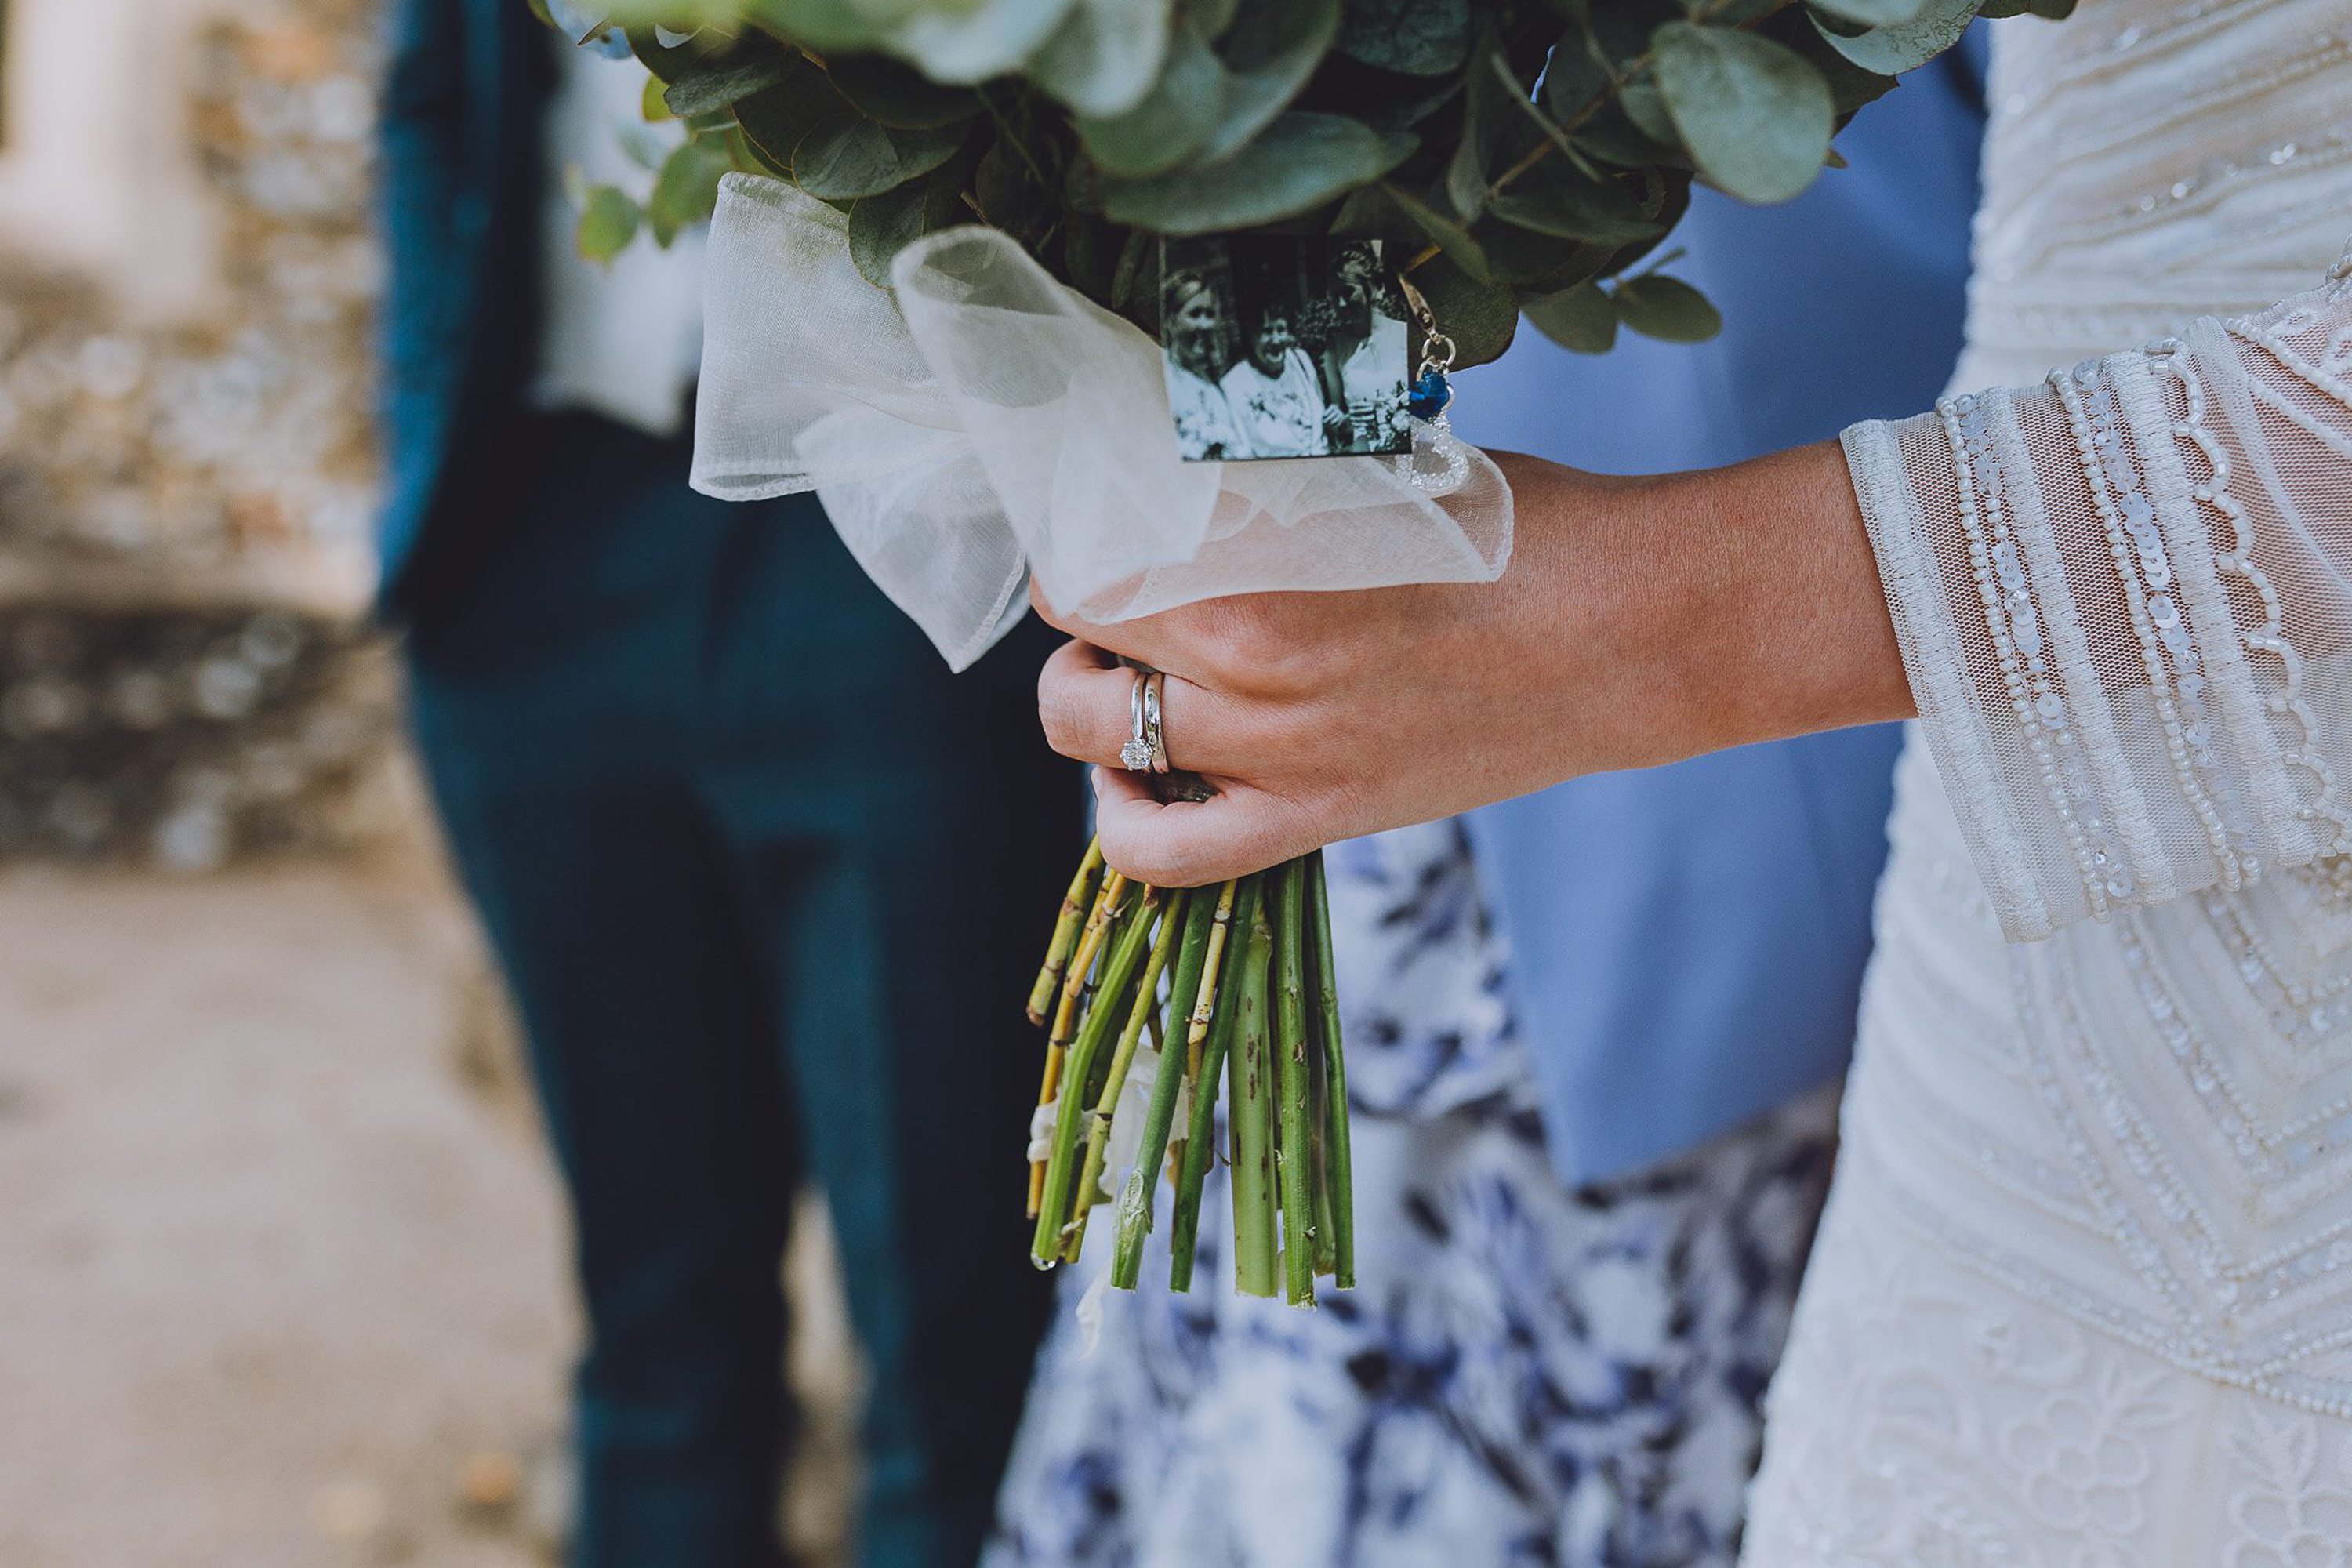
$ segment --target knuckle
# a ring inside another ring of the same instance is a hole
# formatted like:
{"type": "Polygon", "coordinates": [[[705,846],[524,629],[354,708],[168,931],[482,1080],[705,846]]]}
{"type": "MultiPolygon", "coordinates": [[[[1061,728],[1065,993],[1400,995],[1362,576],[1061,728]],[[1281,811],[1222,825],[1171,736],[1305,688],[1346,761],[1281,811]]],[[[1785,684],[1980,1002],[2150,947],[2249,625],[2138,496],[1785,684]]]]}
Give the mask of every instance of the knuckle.
{"type": "Polygon", "coordinates": [[[1329,671],[1329,644],[1317,633],[1317,620],[1295,602],[1299,596],[1253,595],[1226,602],[1213,628],[1213,657],[1229,689],[1280,693],[1313,689],[1329,671]]]}
{"type": "Polygon", "coordinates": [[[1263,610],[1254,604],[1234,605],[1220,629],[1224,654],[1232,668],[1262,679],[1280,654],[1279,640],[1263,610]]]}

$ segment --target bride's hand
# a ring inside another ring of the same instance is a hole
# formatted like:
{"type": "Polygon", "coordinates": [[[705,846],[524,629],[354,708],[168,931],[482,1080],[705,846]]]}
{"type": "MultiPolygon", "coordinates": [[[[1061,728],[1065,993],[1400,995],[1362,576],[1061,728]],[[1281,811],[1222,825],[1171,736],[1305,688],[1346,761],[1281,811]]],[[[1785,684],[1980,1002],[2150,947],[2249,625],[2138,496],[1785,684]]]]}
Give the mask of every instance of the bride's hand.
{"type": "Polygon", "coordinates": [[[1858,508],[1834,443],[1727,469],[1640,481],[1599,478],[1532,458],[1498,456],[1516,494],[1516,544],[1509,568],[1497,583],[1226,597],[1108,626],[1038,610],[1076,639],[1050,658],[1039,680],[1041,721],[1056,750],[1095,764],[1105,855],[1116,868],[1157,885],[1194,885],[1256,869],[1342,837],[1445,816],[1590,772],[1651,765],[1741,742],[1907,714],[1911,703],[1858,508]],[[1210,802],[1158,803],[1142,776],[1119,770],[1134,676],[1114,654],[1165,670],[1164,733],[1173,766],[1204,775],[1220,792],[1210,802]]]}

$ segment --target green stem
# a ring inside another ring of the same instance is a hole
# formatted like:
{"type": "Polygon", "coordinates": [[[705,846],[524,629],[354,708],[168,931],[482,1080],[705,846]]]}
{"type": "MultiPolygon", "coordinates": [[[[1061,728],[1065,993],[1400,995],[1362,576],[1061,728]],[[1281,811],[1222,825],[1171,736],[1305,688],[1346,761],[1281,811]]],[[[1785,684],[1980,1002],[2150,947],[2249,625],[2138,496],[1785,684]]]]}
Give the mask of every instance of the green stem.
{"type": "MultiPolygon", "coordinates": [[[[1136,1163],[1120,1191],[1116,1213],[1117,1229],[1111,1283],[1118,1289],[1135,1289],[1139,1279],[1143,1242],[1151,1226],[1154,1191],[1169,1142],[1177,1101],[1189,1074],[1184,1033],[1171,1030],[1162,1044],[1160,1061],[1136,1163]]],[[[1229,916],[1235,886],[1228,881],[1214,900],[1202,891],[1192,896],[1184,910],[1183,935],[1169,997],[1169,1017],[1188,1021],[1196,1011],[1196,1002],[1213,984],[1207,973],[1210,946],[1229,916]]]]}
{"type": "Polygon", "coordinates": [[[1280,871],[1279,930],[1276,943],[1274,1047],[1279,1094],[1279,1136],[1277,1154],[1286,1300],[1293,1306],[1313,1306],[1315,1297],[1314,1151],[1310,1105],[1309,1037],[1306,1008],[1304,963],[1307,866],[1303,858],[1287,863],[1280,871]]]}
{"type": "Polygon", "coordinates": [[[1079,1180],[1073,1197],[1074,1214],[1063,1254],[1065,1261],[1076,1261],[1082,1247],[1089,1212],[1097,1202],[1110,1131],[1119,1099],[1147,1024],[1159,1012],[1159,982],[1185,923],[1183,917],[1189,896],[1183,889],[1171,892],[1118,1045],[1094,1105],[1079,1180]]]}
{"type": "Polygon", "coordinates": [[[1098,839],[1091,841],[1081,864],[1071,880],[1055,922],[1047,954],[1027,1003],[1027,1016],[1033,1025],[1042,1027],[1048,1026],[1051,1008],[1077,942],[1104,860],[1098,839]]]}
{"type": "Polygon", "coordinates": [[[1319,1046],[1309,1054],[1314,1080],[1310,1111],[1311,1126],[1313,1200],[1314,1204],[1315,1273],[1328,1278],[1335,1273],[1337,1256],[1333,1237],[1333,1221],[1327,1152],[1328,1103],[1319,1046]]]}
{"type": "MultiPolygon", "coordinates": [[[[1171,1223],[1171,1289],[1188,1291],[1193,1268],[1200,1211],[1207,1172],[1214,1156],[1217,1087],[1238,1026],[1242,976],[1247,966],[1234,943],[1228,942],[1200,1067],[1192,1078],[1192,1095],[1171,1223]]],[[[1242,878],[1231,918],[1244,931],[1254,918],[1260,896],[1261,876],[1242,878]]]]}
{"type": "Polygon", "coordinates": [[[1055,1136],[1043,1183],[1033,1242],[1033,1258],[1042,1265],[1052,1266],[1060,1257],[1063,1228],[1069,1213],[1072,1183],[1087,1084],[1100,1049],[1142,958],[1160,899],[1159,889],[1146,889],[1127,915],[1112,917],[1117,934],[1110,939],[1094,1005],[1087,1010],[1070,1051],[1061,1086],[1055,1136]]]}
{"type": "Polygon", "coordinates": [[[1066,1046],[1074,1037],[1081,1010],[1091,993],[1090,982],[1097,955],[1108,939],[1108,926],[1122,907],[1120,901],[1131,886],[1124,875],[1114,870],[1108,873],[1096,890],[1093,907],[1083,928],[1073,960],[1065,975],[1049,1040],[1066,1046]]]}
{"type": "MultiPolygon", "coordinates": [[[[1040,1110],[1054,1103],[1060,1089],[1065,1055],[1076,1028],[1083,998],[1091,994],[1089,983],[1113,913],[1129,886],[1126,877],[1113,870],[1094,889],[1093,902],[1064,979],[1049,1039],[1037,1102],[1040,1110]]],[[[1032,1161],[1028,1173],[1026,1212],[1034,1220],[1042,1206],[1046,1162],[1032,1161]]]]}
{"type": "Polygon", "coordinates": [[[1276,1184],[1274,1164],[1276,1086],[1268,977],[1275,942],[1270,913],[1262,900],[1251,921],[1243,962],[1244,970],[1237,1042],[1227,1060],[1227,1099],[1234,1142],[1233,1167],[1234,1240],[1237,1289],[1244,1294],[1271,1298],[1276,1291],[1276,1184]]]}
{"type": "Polygon", "coordinates": [[[1223,885],[1215,906],[1195,1003],[1185,1016],[1187,1073],[1198,1077],[1201,1057],[1210,1027],[1223,955],[1230,946],[1230,935],[1240,879],[1230,879],[1223,885]]]}
{"type": "Polygon", "coordinates": [[[1310,904],[1306,917],[1313,963],[1310,973],[1315,1002],[1313,1016],[1322,1050],[1325,1073],[1324,1155],[1330,1205],[1330,1248],[1335,1286],[1351,1289],[1355,1284],[1352,1218],[1352,1177],[1348,1096],[1341,1028],[1332,952],[1328,888],[1323,852],[1319,849],[1308,858],[1307,883],[1310,904]]]}
{"type": "MultiPolygon", "coordinates": [[[[1192,1011],[1184,1019],[1184,1080],[1197,1087],[1202,1081],[1202,1064],[1213,1016],[1220,1004],[1221,978],[1226,971],[1224,955],[1232,945],[1230,936],[1241,879],[1223,883],[1215,909],[1202,977],[1192,1011]]],[[[1181,1137],[1174,1142],[1170,1171],[1171,1185],[1179,1185],[1187,1140],[1181,1137]]],[[[1213,1089],[1213,1072],[1208,1080],[1213,1089]]]]}

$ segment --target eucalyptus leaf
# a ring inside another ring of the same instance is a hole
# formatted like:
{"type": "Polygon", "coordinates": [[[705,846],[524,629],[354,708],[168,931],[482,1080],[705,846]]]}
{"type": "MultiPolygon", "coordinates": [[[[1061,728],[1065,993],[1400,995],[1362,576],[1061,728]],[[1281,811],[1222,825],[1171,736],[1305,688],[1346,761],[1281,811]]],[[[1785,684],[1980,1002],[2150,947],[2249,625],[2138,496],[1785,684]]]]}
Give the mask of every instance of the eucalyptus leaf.
{"type": "Polygon", "coordinates": [[[1621,183],[1587,181],[1554,160],[1554,166],[1516,183],[1489,205],[1489,216],[1518,227],[1578,242],[1622,247],[1660,234],[1661,226],[1643,212],[1638,199],[1621,183]]]}
{"type": "Polygon", "coordinates": [[[1080,116],[1075,121],[1081,143],[1096,165],[1106,174],[1135,178],[1160,174],[1180,165],[1203,146],[1219,125],[1226,91],[1225,72],[1207,46],[1188,25],[1175,30],[1160,77],[1141,102],[1125,115],[1101,119],[1080,116]]]}
{"type": "Polygon", "coordinates": [[[1507,351],[1516,332],[1519,318],[1518,301],[1511,290],[1477,279],[1463,270],[1447,257],[1439,256],[1411,270],[1406,279],[1422,295],[1438,329],[1453,340],[1456,349],[1455,368],[1465,368],[1497,360],[1507,351]]]}
{"type": "Polygon", "coordinates": [[[935,85],[901,62],[875,55],[845,55],[828,62],[828,75],[838,92],[862,113],[887,127],[905,130],[936,129],[967,121],[982,111],[980,98],[969,88],[935,85]]]}
{"type": "Polygon", "coordinates": [[[1566,122],[1577,120],[1609,89],[1610,76],[1607,68],[1592,55],[1589,37],[1572,26],[1551,52],[1541,84],[1540,100],[1548,113],[1556,121],[1566,122]]]}
{"type": "Polygon", "coordinates": [[[681,122],[685,133],[634,122],[625,133],[655,174],[644,205],[578,184],[585,247],[607,257],[645,231],[666,244],[703,216],[720,170],[764,166],[846,215],[854,261],[878,283],[911,237],[974,216],[1003,230],[1055,276],[1156,333],[1160,236],[1234,233],[1379,240],[1436,302],[1467,363],[1501,353],[1526,306],[1543,331],[1591,349],[1624,327],[1666,338],[1699,338],[1716,328],[1714,309],[1657,262],[1700,177],[1752,202],[1792,195],[1835,159],[1830,130],[1983,13],[2064,13],[2071,0],[568,0],[524,2],[584,29],[607,6],[597,47],[634,50],[665,88],[645,99],[646,120],[681,122]]]}
{"type": "Polygon", "coordinates": [[[657,244],[667,248],[680,233],[709,219],[714,207],[720,179],[731,168],[731,158],[723,138],[692,138],[673,151],[662,166],[645,205],[645,219],[657,244]]]}
{"type": "Polygon", "coordinates": [[[861,0],[743,0],[742,9],[748,16],[767,30],[830,56],[886,47],[893,23],[901,20],[911,6],[868,5],[861,0]]]}
{"type": "Polygon", "coordinates": [[[1604,245],[1561,243],[1555,237],[1507,224],[1490,216],[1472,227],[1471,234],[1485,257],[1493,281],[1522,293],[1549,293],[1601,275],[1613,249],[1604,245]]]}
{"type": "Polygon", "coordinates": [[[1555,342],[1578,353],[1595,354],[1605,353],[1616,344],[1619,324],[1617,310],[1609,295],[1594,283],[1586,282],[1560,291],[1523,300],[1521,307],[1525,319],[1555,342]]]}
{"type": "Polygon", "coordinates": [[[1626,82],[1617,93],[1616,106],[1646,143],[1640,161],[1654,162],[1658,150],[1681,151],[1681,137],[1655,78],[1647,76],[1626,82]]]}
{"type": "Polygon", "coordinates": [[[1537,86],[1521,80],[1506,52],[1498,49],[1486,57],[1487,73],[1498,92],[1498,101],[1511,111],[1506,118],[1506,136],[1527,147],[1548,141],[1573,157],[1571,141],[1540,100],[1537,86]]]}
{"type": "Polygon", "coordinates": [[[878,287],[890,287],[890,267],[899,250],[922,235],[952,226],[969,215],[961,198],[971,175],[972,160],[968,153],[920,179],[852,204],[848,213],[848,240],[852,259],[863,276],[878,287]]]}
{"type": "Polygon", "coordinates": [[[1109,119],[1131,111],[1153,88],[1168,49],[1172,0],[1076,0],[1045,44],[1026,64],[1029,77],[1079,114],[1109,119]]]}
{"type": "Polygon", "coordinates": [[[697,39],[685,46],[669,46],[660,42],[660,30],[653,26],[632,25],[624,35],[635,57],[664,85],[705,64],[712,52],[703,40],[697,39]]]}
{"type": "Polygon", "coordinates": [[[1473,37],[1468,0],[1346,0],[1341,25],[1333,47],[1339,53],[1370,66],[1411,76],[1442,76],[1461,70],[1473,37]]]}
{"type": "Polygon", "coordinates": [[[1684,144],[1708,182],[1736,197],[1757,205],[1788,201],[1804,190],[1820,173],[1833,129],[1832,97],[1825,79],[1796,53],[1769,39],[1740,30],[1675,22],[1660,28],[1654,42],[1659,89],[1684,144]]]}
{"type": "Polygon", "coordinates": [[[638,204],[625,193],[609,184],[593,186],[587,191],[576,230],[575,242],[579,256],[593,262],[608,264],[632,242],[639,230],[642,215],[638,204]]]}
{"type": "Polygon", "coordinates": [[[860,115],[844,101],[837,111],[820,117],[793,148],[791,157],[792,178],[805,193],[828,201],[847,201],[876,195],[926,174],[951,158],[965,138],[961,126],[908,131],[883,126],[860,115]]]}
{"type": "Polygon", "coordinates": [[[662,98],[670,114],[684,118],[722,110],[786,79],[793,58],[780,48],[767,47],[745,54],[722,57],[689,68],[671,80],[662,98]]]}
{"type": "Polygon", "coordinates": [[[1219,57],[1226,75],[1221,121],[1199,155],[1204,163],[1231,156],[1291,105],[1329,50],[1341,19],[1340,0],[1282,0],[1249,6],[1235,20],[1220,43],[1219,57]]]}
{"type": "Polygon", "coordinates": [[[1213,44],[1234,25],[1240,8],[1241,0],[1189,0],[1187,10],[1195,27],[1202,37],[1213,44]]]}
{"type": "Polygon", "coordinates": [[[1391,184],[1381,187],[1388,198],[1419,226],[1429,243],[1433,243],[1467,277],[1489,288],[1501,286],[1480,244],[1466,226],[1400,184],[1391,184]]]}
{"type": "Polygon", "coordinates": [[[1331,219],[1328,231],[1332,237],[1341,239],[1376,239],[1401,249],[1391,255],[1412,255],[1430,243],[1421,226],[1405,213],[1384,184],[1363,187],[1350,194],[1331,219]]]}
{"type": "Polygon", "coordinates": [[[1813,9],[1842,21],[1867,27],[1906,23],[1914,20],[1925,7],[1927,0],[1807,0],[1813,9]]]}
{"type": "Polygon", "coordinates": [[[974,176],[973,191],[983,220],[1025,241],[1050,226],[1055,213],[1052,195],[1012,142],[1001,140],[992,144],[979,162],[974,176]]]}
{"type": "Polygon", "coordinates": [[[1687,7],[1679,0],[1601,0],[1586,7],[1585,22],[1594,48],[1603,59],[1612,64],[1618,76],[1632,76],[1635,68],[1649,53],[1655,29],[1668,22],[1685,18],[1687,7]]]}
{"type": "MultiPolygon", "coordinates": [[[[1491,158],[1506,131],[1522,123],[1507,118],[1514,113],[1504,94],[1503,79],[1493,69],[1473,68],[1464,90],[1463,128],[1446,174],[1446,195],[1455,212],[1464,222],[1475,220],[1484,210],[1488,198],[1488,172],[1491,158]]],[[[1499,58],[1491,33],[1480,43],[1480,62],[1499,58]]]]}
{"type": "MultiPolygon", "coordinates": [[[[956,85],[974,85],[1013,71],[1035,54],[1059,26],[1076,0],[963,0],[960,5],[921,4],[902,6],[903,16],[883,34],[882,47],[914,65],[932,80],[956,85]]],[[[853,0],[852,8],[869,13],[885,9],[866,0],[853,0]]]]}
{"type": "Polygon", "coordinates": [[[1254,227],[1297,216],[1342,197],[1355,187],[1376,181],[1412,153],[1419,142],[1410,134],[1380,132],[1345,116],[1296,111],[1282,115],[1234,156],[1217,164],[1182,169],[1144,180],[1104,182],[1104,212],[1111,219],[1165,234],[1188,235],[1254,227]]]}
{"type": "Polygon", "coordinates": [[[847,214],[847,237],[851,258],[863,277],[877,287],[890,287],[890,266],[899,250],[923,234],[924,183],[913,181],[894,189],[853,202],[847,214]]]}
{"type": "Polygon", "coordinates": [[[770,168],[789,179],[793,151],[814,126],[826,117],[855,113],[821,68],[795,55],[784,80],[736,103],[736,121],[749,144],[770,168]]]}
{"type": "Polygon", "coordinates": [[[1850,35],[1820,26],[1822,37],[1844,58],[1866,70],[1891,78],[1913,69],[1954,46],[1975,17],[1982,0],[1927,0],[1912,20],[1850,35]]]}
{"type": "Polygon", "coordinates": [[[1675,279],[1653,273],[1620,281],[1612,296],[1617,314],[1626,327],[1651,338],[1677,342],[1697,342],[1712,338],[1721,330],[1722,319],[1717,308],[1696,288],[1675,279]]]}
{"type": "Polygon", "coordinates": [[[1642,171],[1643,181],[1655,186],[1655,203],[1645,197],[1643,209],[1650,214],[1658,232],[1648,237],[1631,243],[1613,252],[1596,275],[1604,277],[1621,275],[1654,252],[1678,225],[1688,209],[1694,181],[1692,175],[1680,171],[1652,170],[1642,171]]]}
{"type": "Polygon", "coordinates": [[[1833,115],[1841,126],[1857,110],[1895,88],[1897,79],[1870,71],[1853,63],[1832,46],[1816,14],[1800,7],[1780,14],[1759,31],[1797,52],[1823,75],[1831,89],[1833,115]]]}

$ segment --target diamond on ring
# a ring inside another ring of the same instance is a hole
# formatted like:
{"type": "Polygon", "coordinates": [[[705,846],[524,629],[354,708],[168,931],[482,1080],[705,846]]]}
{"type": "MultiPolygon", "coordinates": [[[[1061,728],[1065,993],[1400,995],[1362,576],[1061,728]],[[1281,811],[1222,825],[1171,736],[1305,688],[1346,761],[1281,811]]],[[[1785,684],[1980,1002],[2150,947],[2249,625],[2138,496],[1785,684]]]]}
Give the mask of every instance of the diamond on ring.
{"type": "Polygon", "coordinates": [[[1121,748],[1119,755],[1122,767],[1132,772],[1151,772],[1155,755],[1152,733],[1153,717],[1147,711],[1147,690],[1152,674],[1147,668],[1129,662],[1134,673],[1129,693],[1130,719],[1130,736],[1121,748]]]}

